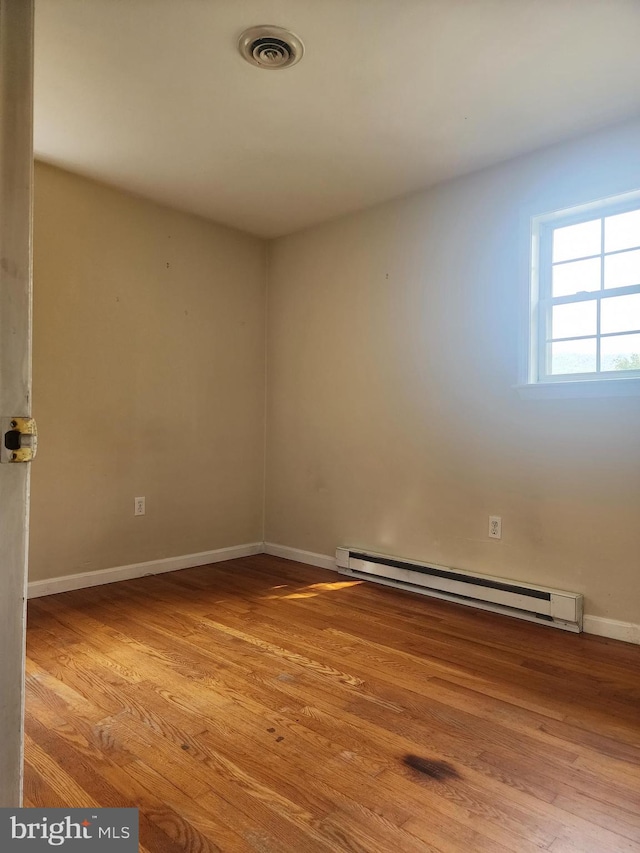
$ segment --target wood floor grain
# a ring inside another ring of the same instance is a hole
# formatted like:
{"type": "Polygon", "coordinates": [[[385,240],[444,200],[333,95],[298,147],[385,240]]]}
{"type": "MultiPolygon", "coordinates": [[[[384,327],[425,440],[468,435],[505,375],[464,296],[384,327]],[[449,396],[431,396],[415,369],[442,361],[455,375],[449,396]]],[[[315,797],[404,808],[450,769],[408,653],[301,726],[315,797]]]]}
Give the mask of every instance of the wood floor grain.
{"type": "Polygon", "coordinates": [[[265,555],[38,599],[29,602],[25,766],[25,806],[138,806],[142,849],[154,853],[245,851],[265,853],[329,851],[412,851],[518,853],[640,853],[640,647],[585,635],[575,635],[378,586],[355,582],[330,572],[265,555]]]}

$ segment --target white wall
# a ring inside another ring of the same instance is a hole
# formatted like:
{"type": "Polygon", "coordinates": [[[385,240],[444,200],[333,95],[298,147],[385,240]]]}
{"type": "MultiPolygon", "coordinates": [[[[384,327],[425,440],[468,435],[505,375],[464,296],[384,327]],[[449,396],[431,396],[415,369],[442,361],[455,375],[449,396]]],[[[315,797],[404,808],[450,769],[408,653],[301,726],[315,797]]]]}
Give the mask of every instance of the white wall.
{"type": "Polygon", "coordinates": [[[640,397],[524,401],[517,393],[519,305],[525,277],[523,223],[527,216],[640,187],[640,123],[633,123],[571,143],[560,145],[415,195],[275,241],[271,246],[268,306],[268,386],[266,540],[329,555],[341,543],[586,593],[587,613],[640,622],[640,397]],[[503,540],[487,539],[488,514],[503,516],[503,540]]]}

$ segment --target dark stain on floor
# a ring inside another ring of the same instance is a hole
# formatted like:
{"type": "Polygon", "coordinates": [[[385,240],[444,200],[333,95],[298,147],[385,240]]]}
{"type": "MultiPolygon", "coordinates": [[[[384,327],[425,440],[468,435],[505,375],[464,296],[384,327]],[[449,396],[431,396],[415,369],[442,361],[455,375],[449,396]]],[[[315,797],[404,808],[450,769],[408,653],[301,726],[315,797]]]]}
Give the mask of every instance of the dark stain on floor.
{"type": "Polygon", "coordinates": [[[459,778],[459,774],[455,768],[447,762],[439,761],[410,754],[406,754],[402,760],[404,765],[428,777],[437,781],[442,781],[446,779],[459,778]]]}

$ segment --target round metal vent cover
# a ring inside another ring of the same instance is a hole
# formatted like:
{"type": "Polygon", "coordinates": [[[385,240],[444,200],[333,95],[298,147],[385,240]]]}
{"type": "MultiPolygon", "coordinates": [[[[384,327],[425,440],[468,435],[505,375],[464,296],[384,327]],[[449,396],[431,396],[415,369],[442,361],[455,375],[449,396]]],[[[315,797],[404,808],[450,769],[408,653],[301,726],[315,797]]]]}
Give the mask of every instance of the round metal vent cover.
{"type": "Polygon", "coordinates": [[[246,29],[240,37],[238,45],[241,55],[250,63],[258,67],[273,70],[289,67],[297,63],[301,59],[304,52],[303,42],[294,34],[282,28],[269,25],[262,25],[246,29]]]}

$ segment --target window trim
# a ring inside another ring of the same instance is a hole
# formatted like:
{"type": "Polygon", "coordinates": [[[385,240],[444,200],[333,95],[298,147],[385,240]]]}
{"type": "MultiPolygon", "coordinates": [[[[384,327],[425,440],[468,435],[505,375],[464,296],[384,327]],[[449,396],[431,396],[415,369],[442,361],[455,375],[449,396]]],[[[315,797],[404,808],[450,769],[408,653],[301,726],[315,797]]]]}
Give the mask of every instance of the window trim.
{"type": "MultiPolygon", "coordinates": [[[[614,396],[640,394],[640,370],[626,371],[621,376],[619,371],[605,371],[577,374],[549,374],[545,373],[547,340],[546,332],[550,324],[550,318],[541,323],[542,309],[551,310],[552,305],[586,301],[602,300],[604,291],[600,290],[553,298],[551,294],[551,236],[553,229],[601,218],[604,229],[604,218],[640,208],[640,189],[572,207],[527,217],[528,236],[526,254],[527,270],[526,309],[523,313],[520,379],[516,388],[521,395],[536,398],[570,396],[614,396]]],[[[607,289],[606,297],[640,293],[640,284],[607,289]]],[[[596,338],[599,367],[600,340],[604,337],[639,332],[611,333],[600,334],[600,312],[598,311],[596,338]]],[[[605,256],[603,241],[601,254],[571,260],[605,256]]]]}

